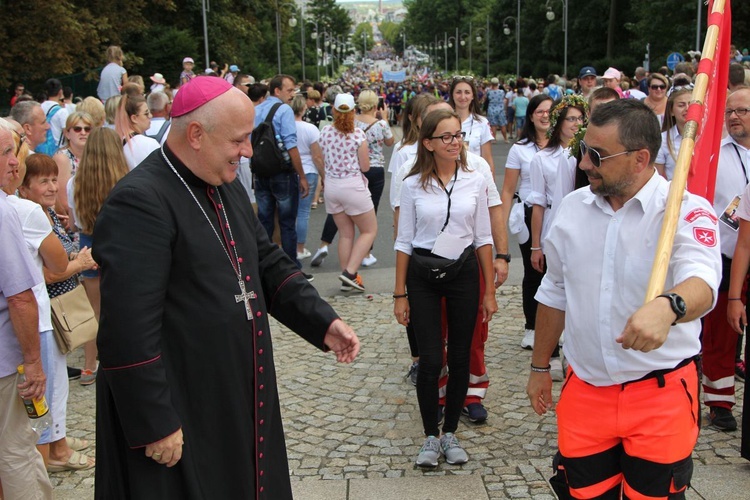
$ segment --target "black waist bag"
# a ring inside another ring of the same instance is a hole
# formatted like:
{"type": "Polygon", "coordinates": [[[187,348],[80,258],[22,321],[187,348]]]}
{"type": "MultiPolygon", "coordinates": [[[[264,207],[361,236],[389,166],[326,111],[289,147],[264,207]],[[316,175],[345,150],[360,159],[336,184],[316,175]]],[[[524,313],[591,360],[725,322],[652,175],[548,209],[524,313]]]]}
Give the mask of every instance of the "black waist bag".
{"type": "Polygon", "coordinates": [[[473,246],[469,245],[457,259],[449,259],[438,256],[424,249],[414,248],[411,257],[411,261],[418,276],[432,283],[446,283],[451,281],[457,277],[465,262],[468,257],[474,250],[473,246]]]}

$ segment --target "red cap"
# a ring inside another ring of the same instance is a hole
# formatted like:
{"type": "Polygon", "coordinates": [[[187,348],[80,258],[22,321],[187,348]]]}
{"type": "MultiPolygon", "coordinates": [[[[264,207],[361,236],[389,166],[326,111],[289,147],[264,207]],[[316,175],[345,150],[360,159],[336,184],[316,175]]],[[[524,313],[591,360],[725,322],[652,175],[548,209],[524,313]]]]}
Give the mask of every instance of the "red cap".
{"type": "Polygon", "coordinates": [[[211,76],[199,76],[192,79],[188,82],[180,87],[173,101],[171,113],[171,117],[178,117],[191,112],[222,94],[223,94],[234,87],[225,79],[211,76]]]}

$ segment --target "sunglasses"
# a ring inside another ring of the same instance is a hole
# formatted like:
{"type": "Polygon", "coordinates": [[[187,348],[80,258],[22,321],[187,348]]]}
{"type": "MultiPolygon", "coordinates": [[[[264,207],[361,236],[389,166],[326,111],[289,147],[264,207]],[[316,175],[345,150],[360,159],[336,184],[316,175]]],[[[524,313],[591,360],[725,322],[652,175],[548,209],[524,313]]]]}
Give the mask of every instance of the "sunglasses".
{"type": "Polygon", "coordinates": [[[589,147],[585,142],[586,141],[580,140],[580,149],[582,157],[588,155],[590,160],[594,166],[594,167],[599,168],[604,160],[605,160],[622,155],[632,153],[638,150],[629,150],[603,157],[601,155],[597,150],[589,147]]]}
{"type": "Polygon", "coordinates": [[[89,133],[92,129],[92,127],[88,126],[74,126],[69,129],[72,130],[76,133],[79,133],[84,132],[89,133]]]}
{"type": "Polygon", "coordinates": [[[650,85],[650,89],[653,90],[664,90],[666,89],[666,85],[662,85],[650,85]]]}
{"type": "Polygon", "coordinates": [[[450,144],[454,142],[454,140],[461,142],[465,139],[466,132],[460,132],[454,135],[450,134],[444,134],[440,136],[433,136],[428,139],[441,139],[444,144],[450,144]]]}

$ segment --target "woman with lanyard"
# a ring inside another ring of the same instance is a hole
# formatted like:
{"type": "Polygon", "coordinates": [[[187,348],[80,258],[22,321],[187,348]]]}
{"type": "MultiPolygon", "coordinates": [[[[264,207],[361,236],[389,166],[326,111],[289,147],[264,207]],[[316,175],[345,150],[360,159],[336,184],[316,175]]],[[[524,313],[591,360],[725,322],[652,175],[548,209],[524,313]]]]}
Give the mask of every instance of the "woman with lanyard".
{"type": "Polygon", "coordinates": [[[411,323],[417,339],[420,356],[417,381],[417,395],[426,439],[416,460],[417,466],[436,467],[441,452],[449,464],[462,464],[469,459],[454,435],[469,383],[469,355],[475,321],[481,303],[483,311],[483,321],[487,322],[497,310],[494,287],[487,287],[483,297],[479,296],[479,267],[487,284],[493,282],[492,239],[487,202],[487,183],[478,171],[468,169],[459,115],[450,111],[438,110],[427,115],[421,127],[416,163],[405,179],[402,188],[397,240],[394,247],[397,252],[394,313],[399,323],[405,326],[411,323]],[[441,438],[438,423],[438,381],[442,365],[441,316],[434,311],[438,311],[444,298],[448,321],[447,360],[451,376],[447,385],[445,417],[441,438]],[[451,277],[433,276],[428,267],[421,263],[425,258],[443,265],[452,263],[451,277]]]}
{"type": "Polygon", "coordinates": [[[466,135],[466,143],[470,152],[482,156],[489,165],[494,175],[494,165],[492,157],[491,143],[494,139],[487,119],[481,115],[480,107],[477,97],[477,89],[473,78],[468,76],[455,76],[452,81],[450,89],[449,102],[461,119],[462,130],[466,135]]]}
{"type": "MultiPolygon", "coordinates": [[[[518,133],[518,140],[510,149],[507,159],[501,197],[502,201],[503,217],[508,220],[515,196],[524,204],[524,219],[529,233],[531,229],[531,205],[524,203],[531,191],[530,164],[535,154],[547,146],[548,140],[546,133],[550,126],[549,115],[553,101],[546,93],[532,98],[527,109],[525,125],[518,133]]],[[[531,266],[531,241],[519,242],[523,262],[524,272],[522,283],[522,301],[525,320],[525,333],[521,345],[524,349],[533,349],[537,303],[534,297],[544,275],[531,266]]]]}
{"type": "Polygon", "coordinates": [[[660,175],[664,176],[667,180],[671,180],[673,175],[677,157],[680,148],[684,126],[687,120],[687,112],[692,92],[690,89],[683,89],[670,93],[665,111],[662,127],[662,137],[661,146],[656,158],[655,166],[660,175]]]}
{"type": "MultiPolygon", "coordinates": [[[[535,154],[530,165],[530,174],[531,191],[525,200],[527,204],[532,206],[531,229],[530,233],[531,247],[531,264],[537,272],[544,273],[546,270],[543,251],[544,242],[552,221],[551,204],[554,194],[558,172],[576,168],[576,158],[570,156],[568,144],[580,127],[585,124],[588,107],[586,99],[579,95],[570,95],[562,98],[550,111],[550,128],[546,131],[549,139],[546,147],[535,154]]],[[[552,367],[551,376],[553,381],[562,381],[565,376],[559,352],[559,348],[555,348],[550,363],[552,367]]]]}

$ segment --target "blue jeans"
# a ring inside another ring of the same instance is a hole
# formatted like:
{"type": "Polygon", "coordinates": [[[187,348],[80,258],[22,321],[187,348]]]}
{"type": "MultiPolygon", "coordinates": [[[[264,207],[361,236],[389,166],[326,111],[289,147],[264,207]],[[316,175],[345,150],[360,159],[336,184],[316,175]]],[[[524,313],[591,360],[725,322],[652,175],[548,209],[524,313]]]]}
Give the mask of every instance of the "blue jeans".
{"type": "Polygon", "coordinates": [[[310,192],[307,197],[303,198],[301,193],[299,194],[298,207],[298,212],[296,224],[297,242],[300,243],[305,243],[307,238],[310,209],[315,197],[315,186],[317,186],[319,175],[316,173],[306,173],[305,176],[310,187],[310,192]]]}
{"type": "Polygon", "coordinates": [[[522,117],[516,117],[516,124],[517,130],[519,133],[524,126],[525,124],[525,116],[520,116],[522,117]]]}
{"type": "Polygon", "coordinates": [[[296,223],[299,200],[299,181],[296,173],[281,173],[268,178],[254,177],[254,187],[258,210],[258,218],[267,232],[269,238],[273,239],[274,225],[274,217],[277,211],[282,245],[283,250],[299,268],[300,264],[296,257],[296,248],[297,242],[296,223]]]}

